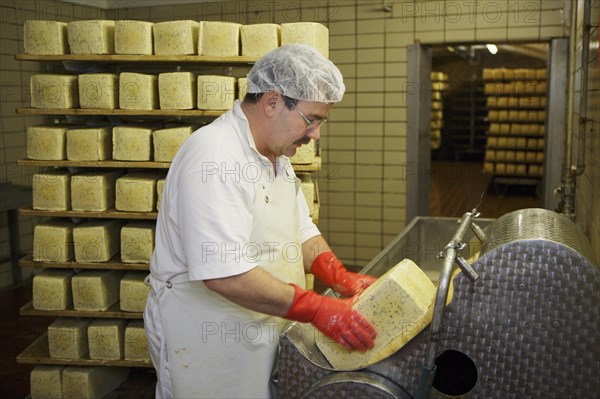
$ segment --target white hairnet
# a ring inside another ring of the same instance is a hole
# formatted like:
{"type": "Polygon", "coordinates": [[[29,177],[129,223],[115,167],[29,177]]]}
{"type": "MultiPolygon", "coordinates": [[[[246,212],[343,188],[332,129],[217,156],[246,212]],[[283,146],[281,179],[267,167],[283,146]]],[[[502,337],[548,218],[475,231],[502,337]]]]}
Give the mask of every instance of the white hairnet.
{"type": "Polygon", "coordinates": [[[247,93],[262,93],[274,90],[286,96],[296,100],[328,103],[341,101],[345,91],[342,74],[337,67],[314,48],[303,44],[288,44],[280,47],[268,53],[256,62],[247,77],[248,81],[247,93]]]}

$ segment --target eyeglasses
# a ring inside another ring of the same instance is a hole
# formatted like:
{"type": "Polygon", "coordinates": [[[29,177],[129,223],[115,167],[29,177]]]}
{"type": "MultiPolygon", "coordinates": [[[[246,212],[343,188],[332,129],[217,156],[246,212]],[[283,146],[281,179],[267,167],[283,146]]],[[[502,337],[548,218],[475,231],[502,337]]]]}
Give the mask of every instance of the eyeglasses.
{"type": "Polygon", "coordinates": [[[296,106],[296,105],[290,102],[290,103],[293,107],[299,114],[304,120],[306,124],[306,130],[309,130],[316,127],[320,126],[321,124],[326,122],[328,120],[325,118],[321,119],[317,119],[311,120],[304,115],[296,106]]]}

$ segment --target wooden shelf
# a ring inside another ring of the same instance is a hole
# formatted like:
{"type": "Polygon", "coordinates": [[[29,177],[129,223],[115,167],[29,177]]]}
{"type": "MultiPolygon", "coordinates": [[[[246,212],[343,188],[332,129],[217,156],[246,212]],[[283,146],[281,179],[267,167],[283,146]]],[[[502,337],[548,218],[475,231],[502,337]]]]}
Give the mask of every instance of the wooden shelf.
{"type": "Polygon", "coordinates": [[[158,211],[150,212],[132,212],[118,211],[114,209],[110,209],[105,211],[74,211],[70,210],[64,211],[58,211],[38,210],[30,208],[19,208],[19,214],[23,216],[57,217],[86,218],[96,218],[119,219],[133,219],[152,220],[156,220],[158,215],[158,211]]]}
{"type": "Polygon", "coordinates": [[[32,255],[29,254],[21,258],[19,262],[21,267],[27,267],[40,268],[38,267],[55,268],[94,269],[111,270],[126,270],[149,271],[149,265],[142,263],[123,263],[119,255],[115,255],[112,259],[107,262],[87,263],[76,262],[72,260],[64,262],[41,262],[33,261],[32,255]]]}
{"type": "Polygon", "coordinates": [[[159,109],[149,110],[108,109],[89,109],[75,108],[65,109],[43,108],[17,108],[15,113],[23,115],[84,115],[88,116],[97,115],[110,115],[133,116],[158,116],[163,117],[167,116],[178,117],[217,117],[223,114],[227,110],[202,110],[198,109],[186,110],[163,110],[159,109]]]}
{"type": "Polygon", "coordinates": [[[168,56],[154,55],[119,55],[115,54],[97,55],[79,55],[73,54],[51,55],[21,54],[16,54],[15,59],[21,61],[36,61],[47,62],[51,61],[60,62],[65,61],[88,62],[157,62],[180,63],[196,63],[219,64],[254,64],[258,59],[258,57],[242,56],[217,57],[211,56],[189,55],[168,56]]]}
{"type": "Polygon", "coordinates": [[[20,308],[20,315],[27,316],[40,316],[63,317],[74,317],[97,318],[137,319],[143,319],[143,312],[127,312],[121,311],[119,303],[115,304],[105,311],[77,311],[71,307],[65,310],[57,310],[51,311],[34,309],[32,300],[20,308]]]}
{"type": "Polygon", "coordinates": [[[48,337],[46,332],[38,338],[21,353],[17,357],[17,363],[26,364],[68,365],[95,366],[135,367],[153,368],[151,361],[114,360],[91,360],[87,354],[83,357],[79,359],[63,359],[50,357],[48,345],[48,337]]]}

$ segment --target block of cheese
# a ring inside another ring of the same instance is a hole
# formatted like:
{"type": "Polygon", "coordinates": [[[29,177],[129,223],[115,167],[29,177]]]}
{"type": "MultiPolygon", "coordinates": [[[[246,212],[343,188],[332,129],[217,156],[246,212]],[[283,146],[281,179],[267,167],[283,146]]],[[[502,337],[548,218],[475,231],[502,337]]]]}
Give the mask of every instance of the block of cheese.
{"type": "Polygon", "coordinates": [[[126,72],[122,72],[119,76],[119,108],[124,109],[151,110],[157,108],[158,102],[157,75],[126,72]]]}
{"type": "Polygon", "coordinates": [[[306,201],[309,210],[309,214],[312,215],[314,211],[315,193],[315,185],[311,178],[310,174],[304,173],[296,175],[301,180],[300,187],[306,201]]]}
{"type": "Polygon", "coordinates": [[[89,354],[90,359],[107,360],[118,360],[122,359],[124,350],[124,331],[127,320],[121,319],[98,319],[91,322],[87,330],[89,354]]]}
{"type": "Polygon", "coordinates": [[[184,55],[197,54],[197,50],[199,39],[200,22],[192,20],[179,20],[154,23],[153,27],[154,47],[154,53],[157,55],[184,55]]]}
{"type": "Polygon", "coordinates": [[[235,95],[236,81],[235,77],[212,75],[198,75],[198,108],[205,110],[227,110],[232,108],[236,97],[235,95]]]}
{"type": "Polygon", "coordinates": [[[110,159],[112,154],[111,137],[111,129],[108,127],[91,127],[85,128],[69,129],[66,134],[67,140],[67,159],[75,161],[96,161],[110,159]]]}
{"type": "Polygon", "coordinates": [[[145,332],[143,320],[132,320],[127,326],[125,332],[125,352],[124,356],[126,360],[151,361],[150,355],[148,350],[146,333],[145,332]]]}
{"type": "Polygon", "coordinates": [[[66,157],[66,134],[68,127],[63,125],[42,125],[38,126],[29,126],[27,129],[27,158],[35,160],[64,160],[66,157]]]}
{"type": "Polygon", "coordinates": [[[72,303],[72,298],[71,279],[75,273],[70,269],[46,269],[33,277],[32,287],[33,299],[33,308],[37,310],[66,310],[72,303]]]}
{"type": "Polygon", "coordinates": [[[33,247],[33,260],[39,262],[66,262],[73,258],[73,231],[74,223],[67,219],[54,219],[37,224],[34,228],[33,247]]]}
{"type": "Polygon", "coordinates": [[[262,24],[244,25],[240,27],[241,47],[241,52],[242,56],[261,57],[267,53],[279,47],[281,39],[281,25],[267,23],[262,24]]]}
{"type": "Polygon", "coordinates": [[[151,288],[143,282],[148,274],[147,272],[131,271],[126,273],[121,280],[120,287],[120,310],[128,312],[143,312],[146,304],[147,297],[151,288]]]}
{"type": "Polygon", "coordinates": [[[159,178],[157,182],[157,196],[156,209],[159,210],[164,188],[166,182],[166,178],[159,178]]]}
{"type": "Polygon", "coordinates": [[[352,306],[356,310],[371,323],[377,332],[374,348],[364,352],[347,350],[339,344],[323,335],[318,336],[317,346],[333,367],[340,370],[351,370],[365,367],[385,358],[394,353],[415,336],[426,326],[431,322],[436,289],[434,285],[424,272],[414,263],[410,259],[405,259],[389,270],[361,294],[352,306]]]}
{"type": "Polygon", "coordinates": [[[70,174],[67,170],[59,169],[38,173],[34,173],[32,179],[33,205],[33,209],[58,211],[61,210],[68,210],[70,207],[70,174]]]}
{"type": "Polygon", "coordinates": [[[30,374],[30,395],[31,399],[63,399],[62,378],[62,374],[64,366],[39,365],[34,367],[30,374]]]}
{"type": "Polygon", "coordinates": [[[243,101],[247,93],[248,80],[246,77],[242,77],[237,79],[238,99],[241,101],[243,101]]]}
{"type": "Polygon", "coordinates": [[[296,154],[289,159],[292,164],[310,164],[315,162],[315,141],[310,139],[310,142],[296,149],[296,154]]]}
{"type": "Polygon", "coordinates": [[[122,173],[118,170],[106,170],[95,172],[84,172],[71,176],[71,209],[77,211],[102,211],[106,210],[114,205],[115,197],[115,188],[116,180],[122,173]]]}
{"type": "Polygon", "coordinates": [[[116,188],[116,209],[121,211],[144,212],[150,212],[155,211],[156,197],[156,184],[158,179],[165,175],[149,172],[131,172],[117,179],[116,188]]]}
{"type": "Polygon", "coordinates": [[[171,162],[179,149],[185,140],[192,135],[193,131],[195,130],[193,126],[184,126],[182,127],[177,127],[155,130],[153,133],[154,160],[158,162],[171,162]]]}
{"type": "Polygon", "coordinates": [[[94,109],[114,109],[118,107],[118,75],[110,73],[94,73],[90,74],[80,74],[78,77],[78,84],[80,107],[94,109]]]}
{"type": "Polygon", "coordinates": [[[102,398],[112,391],[128,378],[129,371],[127,368],[99,366],[67,366],[63,372],[63,399],[91,399],[102,398]]]}
{"type": "Polygon", "coordinates": [[[84,270],[72,278],[73,301],[75,310],[86,311],[104,311],[117,302],[119,298],[119,285],[123,272],[116,270],[84,270]]]}
{"type": "Polygon", "coordinates": [[[87,328],[91,321],[90,319],[74,318],[57,318],[48,328],[48,339],[49,353],[51,358],[78,359],[85,355],[88,351],[87,332],[87,328]]]}
{"type": "Polygon", "coordinates": [[[81,20],[68,22],[68,41],[71,54],[79,54],[83,55],[90,54],[114,54],[114,34],[115,22],[112,20],[81,20]]]}
{"type": "Polygon", "coordinates": [[[115,126],[112,131],[112,155],[114,160],[129,161],[151,161],[153,156],[152,145],[152,135],[153,129],[149,127],[126,125],[121,126],[115,126]]]}
{"type": "Polygon", "coordinates": [[[121,228],[120,236],[121,250],[121,260],[126,263],[149,263],[154,247],[155,223],[150,221],[132,221],[121,228]]]}
{"type": "Polygon", "coordinates": [[[75,260],[82,263],[105,262],[111,259],[114,255],[118,253],[120,247],[119,242],[119,234],[123,221],[119,219],[99,219],[95,220],[91,220],[81,223],[74,227],[73,233],[75,260]]]}
{"type": "Polygon", "coordinates": [[[49,108],[64,109],[75,108],[79,106],[78,89],[78,78],[76,75],[56,74],[37,74],[30,77],[31,108],[41,108],[45,109],[49,108]]]}
{"type": "Polygon", "coordinates": [[[145,21],[125,20],[115,21],[115,32],[114,36],[115,44],[115,54],[144,55],[152,55],[154,50],[152,32],[154,23],[145,21]]]}
{"type": "Polygon", "coordinates": [[[210,21],[202,21],[201,24],[198,47],[198,53],[202,55],[219,57],[232,56],[238,56],[240,53],[240,32],[241,24],[232,22],[210,21]]]}
{"type": "Polygon", "coordinates": [[[295,22],[293,23],[285,23],[281,24],[281,44],[282,46],[287,44],[298,43],[309,45],[317,49],[324,57],[329,58],[329,31],[327,27],[319,23],[313,22],[295,22]]]}
{"type": "Polygon", "coordinates": [[[170,109],[174,110],[181,109],[192,109],[196,107],[197,87],[197,83],[195,75],[190,72],[170,72],[168,73],[162,73],[158,75],[159,101],[160,105],[160,109],[170,109]]]}
{"type": "Polygon", "coordinates": [[[23,38],[25,54],[54,55],[69,54],[67,35],[67,23],[58,21],[36,20],[27,20],[24,24],[24,31],[23,38]]]}

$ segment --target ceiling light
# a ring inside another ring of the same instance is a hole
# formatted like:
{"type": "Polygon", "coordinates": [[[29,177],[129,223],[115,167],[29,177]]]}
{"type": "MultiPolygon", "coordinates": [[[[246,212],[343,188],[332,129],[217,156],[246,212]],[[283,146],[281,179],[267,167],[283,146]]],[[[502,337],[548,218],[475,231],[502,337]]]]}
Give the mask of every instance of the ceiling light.
{"type": "Polygon", "coordinates": [[[486,44],[486,46],[489,52],[494,55],[498,52],[498,49],[496,45],[492,44],[486,44]]]}

